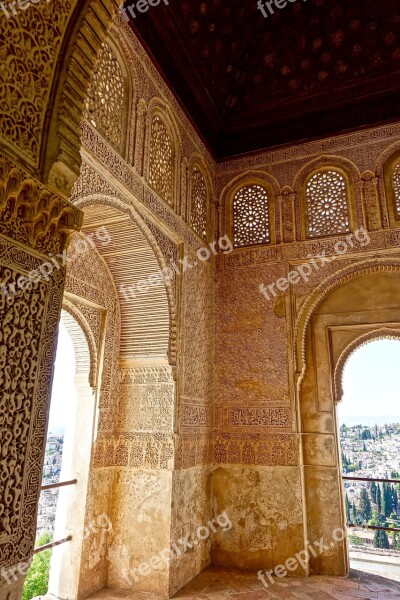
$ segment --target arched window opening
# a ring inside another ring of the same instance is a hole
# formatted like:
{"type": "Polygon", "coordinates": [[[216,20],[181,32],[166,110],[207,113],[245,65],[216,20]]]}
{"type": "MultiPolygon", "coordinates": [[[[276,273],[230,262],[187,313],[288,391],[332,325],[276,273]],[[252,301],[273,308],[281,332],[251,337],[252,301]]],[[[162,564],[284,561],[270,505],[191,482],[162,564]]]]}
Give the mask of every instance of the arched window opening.
{"type": "Polygon", "coordinates": [[[127,113],[127,91],[123,72],[116,56],[107,43],[103,43],[95,68],[91,86],[89,90],[86,103],[85,118],[117,151],[123,152],[125,118],[127,113]]]}
{"type": "Polygon", "coordinates": [[[343,175],[333,169],[316,172],[307,180],[305,192],[306,207],[305,205],[306,219],[306,237],[311,238],[316,238],[345,233],[350,232],[350,221],[348,205],[348,195],[346,181],[343,175]]]}
{"type": "Polygon", "coordinates": [[[77,597],[79,561],[72,559],[80,554],[83,537],[84,519],[93,428],[95,404],[94,392],[89,384],[90,356],[84,333],[74,318],[63,310],[60,323],[48,425],[41,491],[38,507],[37,527],[34,559],[25,581],[24,599],[28,600],[49,592],[56,597],[77,597]]]}
{"type": "Polygon", "coordinates": [[[205,180],[203,174],[197,166],[194,166],[192,170],[191,185],[191,225],[194,231],[205,241],[207,237],[207,189],[205,180]]]}
{"type": "Polygon", "coordinates": [[[396,218],[400,220],[400,163],[398,163],[395,167],[393,174],[393,183],[394,199],[396,218]]]}
{"type": "Polygon", "coordinates": [[[251,184],[243,187],[234,194],[232,210],[233,214],[233,238],[235,247],[248,246],[259,244],[265,244],[270,242],[270,229],[269,200],[267,190],[259,184],[251,184]]]}
{"type": "Polygon", "coordinates": [[[167,128],[164,122],[158,115],[154,115],[151,124],[151,130],[149,156],[149,183],[162,199],[170,205],[173,206],[174,188],[174,148],[167,128]]]}
{"type": "Polygon", "coordinates": [[[400,339],[377,339],[359,347],[350,355],[343,369],[343,400],[338,406],[341,459],[344,482],[344,506],[348,531],[351,566],[360,570],[390,574],[390,555],[400,555],[400,484],[395,482],[400,481],[400,387],[397,374],[400,361],[400,339]]]}

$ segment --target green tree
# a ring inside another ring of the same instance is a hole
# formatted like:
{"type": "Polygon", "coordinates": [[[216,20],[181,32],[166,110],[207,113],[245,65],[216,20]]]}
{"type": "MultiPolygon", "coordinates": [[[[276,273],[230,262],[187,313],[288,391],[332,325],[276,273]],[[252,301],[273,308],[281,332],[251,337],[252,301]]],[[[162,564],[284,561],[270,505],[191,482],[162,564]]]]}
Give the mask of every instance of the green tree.
{"type": "Polygon", "coordinates": [[[357,522],[357,511],[355,503],[353,503],[352,508],[352,521],[355,525],[357,522]]]}
{"type": "Polygon", "coordinates": [[[351,504],[348,497],[348,495],[346,492],[345,501],[346,518],[346,522],[348,523],[351,523],[351,519],[350,510],[351,504]]]}
{"type": "MultiPolygon", "coordinates": [[[[22,600],[30,600],[35,597],[46,594],[48,590],[49,575],[50,571],[51,550],[46,550],[35,555],[34,555],[32,563],[25,580],[22,596],[22,600]]],[[[48,532],[43,532],[38,538],[36,542],[36,547],[38,547],[50,543],[52,540],[52,535],[48,532]]]]}
{"type": "Polygon", "coordinates": [[[389,517],[393,511],[393,507],[392,490],[390,484],[383,483],[383,495],[382,510],[383,514],[387,517],[389,517]]]}
{"type": "Polygon", "coordinates": [[[375,482],[373,481],[371,484],[371,494],[372,500],[376,505],[377,501],[377,487],[375,482]]]}
{"type": "Polygon", "coordinates": [[[379,515],[382,511],[382,497],[381,488],[380,484],[378,484],[377,489],[377,508],[379,515]]]}
{"type": "Polygon", "coordinates": [[[354,534],[350,534],[348,537],[348,540],[351,545],[356,545],[360,546],[364,545],[364,543],[363,539],[358,536],[354,534]]]}
{"type": "Polygon", "coordinates": [[[360,509],[361,515],[364,520],[365,521],[369,521],[371,519],[372,515],[372,509],[371,504],[368,493],[366,489],[367,488],[362,488],[360,496],[360,509]]]}
{"type": "Polygon", "coordinates": [[[399,502],[398,493],[395,487],[393,485],[392,490],[392,498],[393,502],[392,503],[394,512],[397,513],[398,509],[399,502]]]}
{"type": "Polygon", "coordinates": [[[373,544],[375,548],[390,549],[390,546],[388,537],[386,532],[381,530],[376,530],[374,535],[373,544]]]}

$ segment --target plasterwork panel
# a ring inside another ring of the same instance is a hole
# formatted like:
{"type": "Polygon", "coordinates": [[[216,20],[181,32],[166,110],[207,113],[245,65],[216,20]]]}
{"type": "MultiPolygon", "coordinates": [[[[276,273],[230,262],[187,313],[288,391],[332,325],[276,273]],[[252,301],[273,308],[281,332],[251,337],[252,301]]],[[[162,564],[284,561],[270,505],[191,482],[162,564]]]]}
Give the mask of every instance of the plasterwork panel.
{"type": "Polygon", "coordinates": [[[2,90],[2,114],[0,129],[0,135],[5,143],[11,147],[33,165],[38,164],[47,105],[59,53],[69,18],[76,4],[76,0],[53,0],[51,4],[44,2],[38,5],[30,3],[29,10],[18,10],[18,16],[10,18],[5,26],[5,16],[2,14],[3,26],[0,35],[0,43],[3,66],[0,75],[0,86],[2,90]]]}
{"type": "MultiPolygon", "coordinates": [[[[215,467],[213,474],[213,490],[214,494],[213,505],[216,515],[225,511],[234,526],[228,531],[218,529],[213,539],[212,560],[214,564],[251,569],[272,569],[277,565],[286,561],[288,556],[293,555],[304,547],[302,494],[299,469],[295,467],[269,467],[232,465],[228,467],[224,466],[215,467]]],[[[299,568],[299,576],[305,575],[299,568]]]]}
{"type": "Polygon", "coordinates": [[[21,169],[15,166],[7,159],[0,157],[0,233],[9,237],[38,251],[58,253],[64,248],[68,236],[72,230],[79,230],[83,216],[78,209],[29,176],[21,169]]]}
{"type": "MultiPolygon", "coordinates": [[[[51,388],[52,366],[55,355],[55,340],[61,304],[65,272],[60,269],[47,281],[37,281],[7,298],[3,292],[0,297],[2,320],[0,339],[1,356],[0,367],[0,385],[2,389],[2,401],[7,410],[3,410],[0,423],[2,446],[2,466],[3,478],[0,487],[0,564],[5,568],[29,557],[35,539],[37,502],[42,469],[51,388]]],[[[29,271],[39,267],[43,261],[20,248],[13,246],[7,239],[0,237],[0,261],[1,281],[6,284],[15,281],[21,276],[26,276],[29,271]]]]}

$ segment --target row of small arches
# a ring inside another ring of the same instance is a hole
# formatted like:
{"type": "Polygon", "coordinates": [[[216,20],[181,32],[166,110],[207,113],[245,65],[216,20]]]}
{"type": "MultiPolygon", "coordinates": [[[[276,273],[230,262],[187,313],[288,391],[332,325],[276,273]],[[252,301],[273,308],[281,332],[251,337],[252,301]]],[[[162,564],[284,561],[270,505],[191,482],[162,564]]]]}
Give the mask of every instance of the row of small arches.
{"type": "MultiPolygon", "coordinates": [[[[178,206],[176,199],[178,194],[177,151],[173,128],[167,116],[158,109],[151,112],[149,123],[149,137],[145,147],[147,168],[144,174],[148,183],[158,196],[185,219],[202,239],[206,240],[208,231],[208,215],[209,193],[204,170],[200,164],[191,164],[188,176],[187,206],[178,206]]],[[[129,90],[127,69],[123,65],[123,60],[117,57],[117,50],[107,43],[103,43],[95,68],[91,87],[88,94],[85,112],[85,120],[103,136],[106,140],[122,157],[127,158],[127,137],[129,106],[129,90]]]]}
{"type": "MultiPolygon", "coordinates": [[[[209,225],[210,186],[206,183],[206,176],[201,165],[192,163],[188,169],[188,186],[185,203],[177,201],[178,187],[177,144],[172,125],[159,109],[150,113],[149,132],[145,148],[147,169],[144,174],[148,183],[159,196],[189,223],[194,231],[204,240],[208,239],[209,225]]],[[[344,234],[356,228],[356,210],[351,180],[341,169],[332,164],[316,170],[307,175],[302,186],[301,201],[302,239],[313,239],[344,234]]],[[[86,120],[124,157],[124,131],[127,127],[126,116],[129,112],[129,94],[123,69],[114,49],[104,42],[96,66],[92,87],[89,93],[86,108],[86,120]]],[[[234,189],[227,199],[225,206],[226,222],[222,226],[231,237],[235,247],[275,243],[275,190],[261,181],[252,181],[234,189]]],[[[397,226],[400,221],[400,161],[390,161],[390,176],[386,183],[391,201],[392,225],[397,226]]],[[[182,178],[180,196],[184,189],[182,178]]]]}
{"type": "MultiPolygon", "coordinates": [[[[307,174],[301,186],[299,211],[302,216],[302,239],[315,239],[348,233],[357,228],[356,208],[349,180],[342,171],[334,166],[326,166],[307,174]]],[[[232,192],[226,196],[225,213],[226,217],[224,226],[227,233],[231,235],[234,246],[239,247],[273,243],[275,203],[275,193],[268,184],[258,181],[234,187],[232,192]]],[[[391,215],[390,222],[393,227],[400,227],[400,161],[397,154],[387,161],[385,188],[388,204],[388,211],[391,215]]]]}

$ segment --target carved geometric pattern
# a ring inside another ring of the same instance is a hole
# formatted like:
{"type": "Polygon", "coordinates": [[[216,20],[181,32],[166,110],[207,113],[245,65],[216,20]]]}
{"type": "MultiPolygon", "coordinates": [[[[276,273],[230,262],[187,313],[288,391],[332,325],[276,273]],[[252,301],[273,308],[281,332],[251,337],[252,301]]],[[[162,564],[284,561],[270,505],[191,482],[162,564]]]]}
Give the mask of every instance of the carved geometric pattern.
{"type": "Polygon", "coordinates": [[[123,131],[123,121],[126,108],[126,92],[124,78],[121,68],[115,55],[107,44],[103,43],[99,57],[95,67],[93,77],[86,104],[85,118],[89,121],[91,125],[99,131],[109,143],[118,150],[122,151],[123,131]]]}
{"type": "Polygon", "coordinates": [[[191,186],[191,226],[197,234],[205,240],[207,235],[207,190],[205,180],[200,170],[195,166],[192,171],[191,186]]]}
{"type": "Polygon", "coordinates": [[[82,215],[78,209],[65,200],[59,197],[32,178],[26,176],[22,170],[12,165],[10,161],[0,158],[0,233],[7,235],[20,242],[38,250],[56,253],[61,251],[69,234],[80,227],[82,215]]]}
{"type": "MultiPolygon", "coordinates": [[[[58,270],[47,283],[40,281],[33,282],[25,290],[19,289],[17,296],[0,294],[1,329],[0,334],[0,429],[2,477],[0,483],[0,563],[4,568],[27,559],[33,547],[36,527],[36,509],[38,486],[41,478],[45,433],[51,386],[51,364],[55,357],[55,340],[64,281],[64,271],[58,270]]],[[[6,285],[16,281],[30,270],[38,269],[43,260],[0,238],[0,281],[6,285]]]]}
{"type": "Polygon", "coordinates": [[[394,194],[395,208],[396,218],[400,218],[400,163],[398,163],[395,168],[393,174],[393,182],[394,194]]]}
{"type": "Polygon", "coordinates": [[[298,462],[296,443],[296,437],[288,434],[275,435],[248,433],[250,434],[228,433],[219,433],[215,436],[214,443],[214,459],[217,464],[247,464],[271,466],[296,466],[298,462]]]}
{"type": "Polygon", "coordinates": [[[211,416],[212,418],[211,407],[207,406],[201,406],[185,403],[182,407],[182,412],[181,423],[183,427],[206,427],[212,425],[211,416]]]}
{"type": "Polygon", "coordinates": [[[233,201],[233,235],[235,247],[246,246],[258,244],[269,243],[270,239],[269,222],[268,195],[266,190],[261,186],[257,184],[242,187],[235,195],[233,201]]]}
{"type": "MultiPolygon", "coordinates": [[[[23,475],[26,463],[30,424],[30,414],[32,407],[32,396],[35,388],[36,366],[39,360],[40,337],[35,334],[42,329],[43,310],[35,310],[35,306],[45,305],[47,288],[45,283],[34,282],[28,291],[19,291],[18,296],[8,298],[1,292],[0,297],[0,314],[5,315],[0,332],[0,376],[1,398],[0,409],[1,466],[2,476],[0,483],[0,536],[11,536],[18,525],[21,502],[23,475]]],[[[16,270],[0,266],[0,277],[3,284],[8,285],[24,275],[16,270]]]]}
{"type": "Polygon", "coordinates": [[[195,466],[211,464],[212,460],[212,443],[207,434],[201,435],[198,433],[194,434],[196,435],[183,433],[179,437],[177,447],[175,469],[181,469],[190,468],[195,466]]]}
{"type": "MultiPolygon", "coordinates": [[[[0,135],[20,150],[22,154],[32,161],[38,158],[43,130],[43,122],[46,112],[48,96],[54,74],[53,70],[67,25],[67,21],[74,3],[70,0],[57,3],[57,9],[45,1],[38,5],[30,4],[28,10],[18,10],[18,15],[7,20],[2,12],[2,26],[0,32],[1,61],[0,78],[1,100],[0,135]]],[[[25,3],[24,8],[28,8],[25,3]]]]}
{"type": "Polygon", "coordinates": [[[344,233],[349,231],[349,216],[348,212],[346,183],[344,178],[339,172],[332,170],[319,172],[313,175],[308,182],[306,188],[306,207],[307,229],[307,237],[311,238],[328,236],[334,234],[344,233]]]}
{"type": "Polygon", "coordinates": [[[173,469],[174,443],[172,435],[164,433],[153,433],[136,432],[132,433],[121,433],[116,437],[109,435],[104,436],[96,442],[94,465],[97,468],[101,467],[122,466],[134,468],[163,469],[173,469]]]}
{"type": "Polygon", "coordinates": [[[174,169],[174,152],[172,143],[167,128],[162,120],[159,116],[155,115],[152,120],[149,154],[149,183],[162,199],[170,205],[173,205],[174,169]]]}
{"type": "Polygon", "coordinates": [[[232,427],[272,427],[287,428],[291,426],[291,409],[288,407],[271,407],[267,408],[259,407],[248,407],[244,408],[234,407],[219,407],[216,409],[215,422],[215,426],[219,427],[223,426],[232,427]]]}

